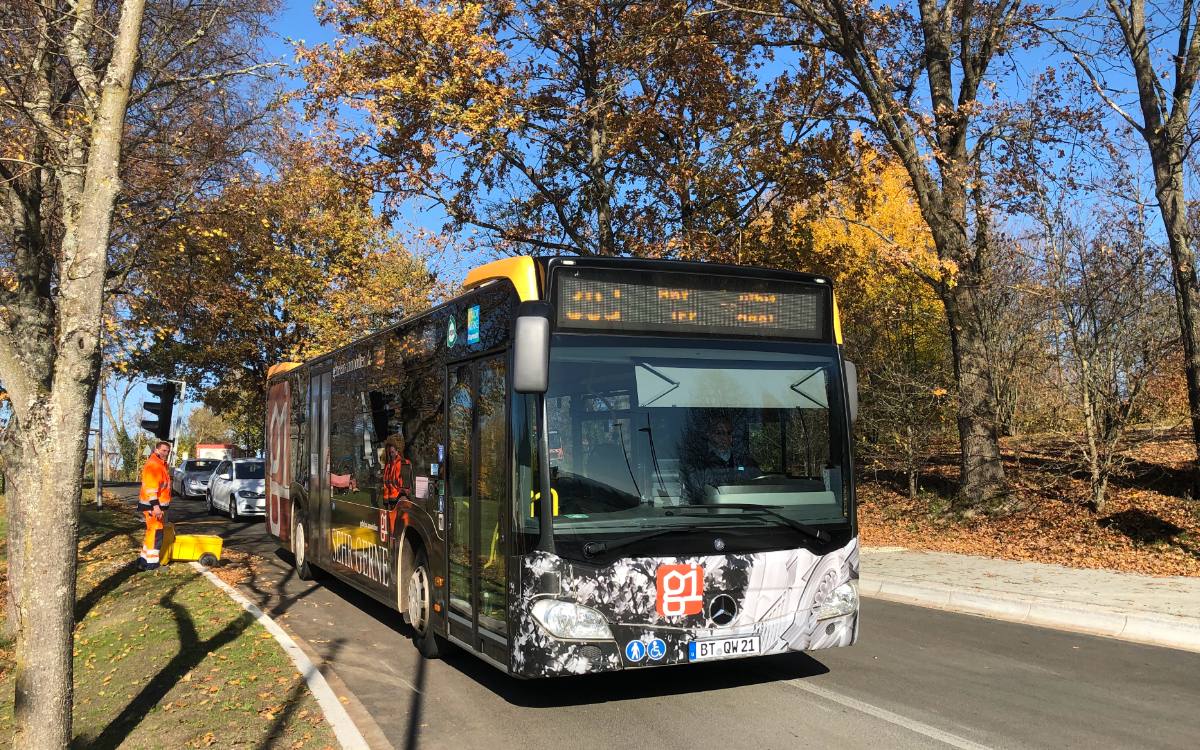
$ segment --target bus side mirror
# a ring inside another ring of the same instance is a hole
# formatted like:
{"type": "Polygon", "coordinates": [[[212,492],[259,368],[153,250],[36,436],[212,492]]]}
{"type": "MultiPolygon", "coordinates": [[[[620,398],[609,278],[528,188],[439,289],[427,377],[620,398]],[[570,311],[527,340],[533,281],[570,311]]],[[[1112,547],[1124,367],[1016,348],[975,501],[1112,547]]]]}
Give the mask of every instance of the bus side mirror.
{"type": "Polygon", "coordinates": [[[857,421],[858,413],[858,381],[857,370],[855,364],[849,361],[845,361],[845,370],[846,384],[850,413],[850,419],[852,424],[857,421]]]}
{"type": "Polygon", "coordinates": [[[517,393],[544,394],[548,388],[548,376],[551,322],[554,312],[553,306],[543,301],[526,301],[519,304],[513,332],[513,388],[517,393]]]}

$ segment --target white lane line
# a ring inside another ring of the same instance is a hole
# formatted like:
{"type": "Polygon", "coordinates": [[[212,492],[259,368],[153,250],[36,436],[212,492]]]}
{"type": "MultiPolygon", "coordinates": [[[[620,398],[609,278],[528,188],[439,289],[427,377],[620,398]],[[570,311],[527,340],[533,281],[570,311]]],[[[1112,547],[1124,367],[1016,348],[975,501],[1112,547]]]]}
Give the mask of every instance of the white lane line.
{"type": "Polygon", "coordinates": [[[297,669],[305,678],[309,688],[315,697],[343,750],[369,750],[369,746],[343,706],[320,672],[306,654],[278,624],[244,596],[197,562],[192,562],[192,566],[225,592],[246,610],[272,634],[294,663],[297,669]]]}
{"type": "Polygon", "coordinates": [[[867,714],[963,750],[993,750],[988,747],[917,721],[813,684],[806,680],[786,680],[784,684],[794,687],[847,707],[867,714]]]}

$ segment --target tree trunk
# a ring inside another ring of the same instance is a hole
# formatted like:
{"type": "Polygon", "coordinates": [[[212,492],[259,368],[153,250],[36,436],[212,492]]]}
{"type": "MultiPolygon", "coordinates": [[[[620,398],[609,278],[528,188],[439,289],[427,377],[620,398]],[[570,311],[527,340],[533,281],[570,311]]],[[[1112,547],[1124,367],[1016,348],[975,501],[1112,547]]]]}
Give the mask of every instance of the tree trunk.
{"type": "MultiPolygon", "coordinates": [[[[1188,225],[1184,186],[1182,149],[1159,144],[1158,148],[1150,148],[1155,179],[1155,190],[1167,236],[1172,265],[1172,279],[1177,301],[1177,309],[1184,352],[1184,366],[1188,399],[1193,430],[1193,442],[1200,457],[1200,284],[1195,266],[1195,256],[1190,229],[1188,225]]],[[[1193,497],[1200,497],[1200,461],[1193,465],[1191,481],[1193,497]]]]}
{"type": "Polygon", "coordinates": [[[1097,513],[1102,513],[1104,509],[1104,489],[1107,479],[1101,468],[1099,437],[1100,426],[1097,417],[1097,405],[1093,396],[1092,378],[1093,374],[1092,361],[1081,356],[1080,361],[1081,372],[1080,376],[1081,386],[1082,405],[1084,416],[1085,436],[1086,444],[1085,453],[1088,464],[1089,482],[1093,505],[1097,513]]]}
{"type": "Polygon", "coordinates": [[[961,453],[960,504],[972,509],[987,504],[1006,491],[1005,477],[996,427],[996,406],[985,339],[979,320],[975,297],[979,289],[976,275],[968,268],[961,268],[954,286],[948,288],[943,283],[938,291],[944,305],[951,336],[952,356],[959,400],[958,419],[961,453]]]}
{"type": "Polygon", "coordinates": [[[86,405],[82,394],[74,400],[75,409],[64,413],[57,402],[65,401],[56,394],[40,399],[37,411],[44,412],[32,427],[20,426],[23,439],[19,450],[6,452],[13,482],[17,489],[23,529],[17,544],[21,579],[16,614],[18,633],[14,672],[15,698],[16,748],[68,748],[71,730],[73,664],[72,660],[77,548],[78,499],[81,487],[81,471],[86,452],[86,405]]]}
{"type": "Polygon", "coordinates": [[[1106,511],[1107,502],[1106,491],[1108,477],[1106,473],[1094,470],[1091,483],[1092,499],[1095,510],[1098,515],[1103,515],[1106,511]]]}
{"type": "Polygon", "coordinates": [[[8,581],[6,617],[3,636],[7,640],[17,639],[19,632],[18,604],[23,576],[23,547],[19,542],[25,535],[23,503],[19,502],[15,483],[13,479],[10,466],[11,456],[18,448],[20,427],[14,420],[7,430],[10,444],[5,451],[5,494],[7,518],[7,559],[8,581]]]}
{"type": "Polygon", "coordinates": [[[907,437],[906,450],[908,482],[908,493],[910,499],[915,500],[918,496],[918,482],[916,464],[916,452],[914,432],[911,426],[906,426],[907,437]]]}

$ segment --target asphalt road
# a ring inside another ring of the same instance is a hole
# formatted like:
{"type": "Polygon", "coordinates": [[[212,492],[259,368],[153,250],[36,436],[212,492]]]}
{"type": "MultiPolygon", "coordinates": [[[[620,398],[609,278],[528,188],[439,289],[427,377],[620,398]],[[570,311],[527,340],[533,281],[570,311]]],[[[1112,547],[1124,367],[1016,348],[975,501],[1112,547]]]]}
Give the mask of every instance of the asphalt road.
{"type": "MultiPolygon", "coordinates": [[[[186,531],[188,521],[207,522],[192,532],[222,534],[228,546],[270,559],[273,573],[241,588],[325,662],[324,670],[351,690],[393,748],[503,748],[569,750],[588,748],[947,748],[1200,748],[1200,654],[1172,650],[865,599],[859,644],[851,648],[613,674],[527,682],[515,680],[466,653],[432,662],[420,659],[398,614],[328,576],[307,583],[295,579],[288,554],[270,541],[261,522],[234,523],[206,516],[202,502],[175,500],[171,518],[186,531]]],[[[114,487],[114,495],[135,499],[136,487],[114,487]]]]}

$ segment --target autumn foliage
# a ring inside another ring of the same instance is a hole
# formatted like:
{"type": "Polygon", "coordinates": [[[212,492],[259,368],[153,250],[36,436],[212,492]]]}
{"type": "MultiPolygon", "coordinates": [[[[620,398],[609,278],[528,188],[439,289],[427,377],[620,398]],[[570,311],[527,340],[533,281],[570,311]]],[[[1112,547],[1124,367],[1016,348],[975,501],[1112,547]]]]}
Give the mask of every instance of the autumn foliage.
{"type": "Polygon", "coordinates": [[[567,3],[514,2],[449,4],[412,0],[334,0],[317,4],[319,18],[341,34],[337,42],[299,50],[308,87],[302,95],[310,118],[323,122],[347,110],[355,112],[355,124],[343,123],[341,149],[389,200],[420,200],[449,216],[448,228],[480,231],[485,245],[498,252],[561,252],[586,255],[705,256],[737,248],[747,227],[828,179],[842,154],[846,128],[821,116],[835,112],[843,95],[829,83],[821,56],[803,59],[796,68],[762,77],[772,54],[742,42],[760,23],[717,15],[693,16],[686,5],[662,2],[626,4],[597,0],[567,3]]]}
{"type": "Polygon", "coordinates": [[[204,387],[205,404],[240,423],[257,426],[263,410],[262,384],[271,365],[285,361],[299,361],[342,345],[428,305],[437,287],[422,258],[443,248],[441,238],[416,230],[402,237],[372,210],[371,192],[323,162],[309,142],[280,138],[272,155],[274,173],[232,183],[197,214],[156,236],[139,283],[151,293],[129,301],[128,317],[142,338],[134,342],[133,367],[143,373],[183,376],[204,387]]]}

